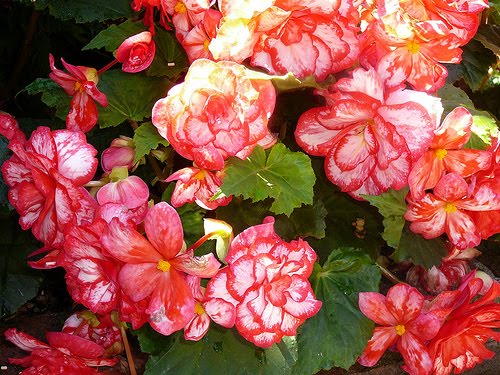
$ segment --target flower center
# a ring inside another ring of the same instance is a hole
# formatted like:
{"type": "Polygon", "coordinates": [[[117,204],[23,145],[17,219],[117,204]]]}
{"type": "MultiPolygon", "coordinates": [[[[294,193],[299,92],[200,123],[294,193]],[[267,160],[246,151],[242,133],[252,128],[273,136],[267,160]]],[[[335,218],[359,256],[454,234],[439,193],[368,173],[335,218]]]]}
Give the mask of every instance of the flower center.
{"type": "Polygon", "coordinates": [[[201,315],[205,314],[205,311],[201,303],[200,302],[196,302],[195,307],[195,312],[197,315],[201,315]]]}
{"type": "Polygon", "coordinates": [[[397,335],[402,336],[405,332],[405,326],[403,325],[397,325],[395,328],[397,335]]]}
{"type": "Polygon", "coordinates": [[[164,260],[160,260],[157,265],[157,269],[163,272],[168,272],[171,266],[169,262],[164,260]]]}
{"type": "Polygon", "coordinates": [[[437,149],[435,152],[436,157],[440,160],[443,160],[447,154],[447,150],[443,149],[437,149]]]}
{"type": "Polygon", "coordinates": [[[74,88],[75,92],[81,92],[85,91],[85,89],[81,82],[78,81],[74,83],[74,88]]]}
{"type": "Polygon", "coordinates": [[[453,204],[449,203],[446,203],[444,207],[445,212],[448,214],[452,213],[457,211],[457,207],[453,204]]]}
{"type": "Polygon", "coordinates": [[[185,13],[187,9],[186,8],[186,7],[182,1],[180,1],[175,5],[174,10],[176,13],[185,13]]]}
{"type": "Polygon", "coordinates": [[[203,46],[205,51],[208,51],[209,50],[208,47],[210,43],[210,40],[208,39],[207,38],[204,42],[203,46]]]}
{"type": "Polygon", "coordinates": [[[407,49],[410,53],[417,54],[419,51],[419,43],[417,41],[413,40],[413,41],[407,44],[407,49]]]}

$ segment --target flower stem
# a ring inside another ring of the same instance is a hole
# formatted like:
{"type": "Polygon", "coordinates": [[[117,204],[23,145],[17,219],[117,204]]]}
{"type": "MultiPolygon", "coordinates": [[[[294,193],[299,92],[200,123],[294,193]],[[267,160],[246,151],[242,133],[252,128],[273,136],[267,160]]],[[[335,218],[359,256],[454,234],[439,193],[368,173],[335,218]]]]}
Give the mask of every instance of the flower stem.
{"type": "Polygon", "coordinates": [[[128,341],[127,336],[125,329],[121,323],[120,328],[121,334],[126,353],[129,367],[131,375],[137,375],[133,358],[128,341]]]}
{"type": "Polygon", "coordinates": [[[386,268],[377,262],[375,262],[375,263],[379,268],[384,276],[386,277],[395,284],[401,283],[405,283],[404,282],[400,280],[392,273],[386,268]]]}
{"type": "Polygon", "coordinates": [[[290,351],[282,339],[281,341],[277,343],[277,345],[285,360],[288,366],[291,367],[294,365],[295,361],[290,351]]]}
{"type": "Polygon", "coordinates": [[[221,233],[221,231],[213,231],[203,236],[192,245],[187,251],[187,252],[194,251],[199,247],[205,242],[213,236],[219,233],[221,233]]]}
{"type": "Polygon", "coordinates": [[[117,63],[118,63],[118,60],[115,59],[103,67],[99,70],[98,70],[97,74],[100,75],[102,74],[112,67],[117,63]]]}

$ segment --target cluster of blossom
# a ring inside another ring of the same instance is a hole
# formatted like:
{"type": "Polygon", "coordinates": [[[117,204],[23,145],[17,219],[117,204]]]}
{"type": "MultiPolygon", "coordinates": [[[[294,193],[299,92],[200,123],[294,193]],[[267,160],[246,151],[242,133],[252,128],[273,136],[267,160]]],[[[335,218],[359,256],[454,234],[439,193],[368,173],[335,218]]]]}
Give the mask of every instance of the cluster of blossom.
{"type": "MultiPolygon", "coordinates": [[[[9,139],[9,148],[15,153],[1,168],[9,188],[9,200],[21,216],[20,223],[25,230],[31,228],[35,237],[44,243],[44,247],[34,253],[49,252],[44,258],[30,263],[33,267],[45,269],[59,266],[65,269],[68,289],[75,302],[82,304],[95,313],[104,314],[117,311],[121,321],[130,322],[135,329],[147,322],[157,331],[166,335],[184,329],[186,339],[198,340],[207,332],[210,319],[226,327],[236,326],[243,336],[261,346],[268,346],[280,341],[283,335],[293,335],[300,324],[318,311],[321,303],[315,299],[308,281],[316,256],[305,241],[284,242],[273,232],[273,219],[267,219],[265,224],[249,228],[238,235],[230,245],[226,258],[229,266],[219,272],[220,264],[213,254],[194,256],[194,247],[187,249],[183,239],[183,230],[180,218],[175,209],[164,201],[148,207],[149,189],[138,176],[128,176],[127,168],[131,166],[130,159],[122,158],[120,150],[117,158],[110,157],[106,164],[113,169],[106,173],[94,198],[83,186],[90,182],[97,167],[96,150],[87,143],[83,133],[69,130],[52,131],[44,127],[37,128],[27,141],[12,117],[5,114],[0,127],[0,133],[9,139]],[[248,311],[242,311],[242,297],[248,305],[255,304],[252,315],[261,324],[248,332],[248,311]],[[200,284],[201,278],[211,278],[206,296],[200,284]],[[236,261],[243,257],[246,263],[236,261]],[[227,281],[227,287],[220,279],[227,281]]],[[[215,231],[206,234],[202,240],[223,236],[215,231]]]]}
{"type": "Polygon", "coordinates": [[[494,329],[500,328],[500,304],[494,301],[500,296],[500,284],[495,281],[485,284],[482,279],[475,277],[476,273],[472,272],[465,277],[457,290],[443,292],[433,298],[427,299],[415,288],[403,283],[395,285],[388,291],[386,296],[373,292],[362,292],[359,296],[359,306],[364,315],[377,324],[373,335],[363,353],[358,360],[361,365],[374,366],[387,349],[394,348],[401,354],[404,360],[403,370],[413,375],[443,375],[456,374],[473,368],[484,360],[492,358],[495,353],[487,349],[484,345],[489,339],[500,340],[500,333],[494,329]]]}
{"type": "Polygon", "coordinates": [[[12,328],[5,331],[5,338],[23,350],[31,353],[25,358],[9,358],[10,363],[26,367],[22,374],[31,375],[72,374],[78,373],[86,375],[103,374],[95,368],[102,366],[114,366],[119,360],[113,357],[124,351],[120,331],[113,320],[110,314],[96,316],[89,311],[81,311],[70,316],[66,321],[61,332],[46,332],[47,344],[29,335],[12,328]]]}

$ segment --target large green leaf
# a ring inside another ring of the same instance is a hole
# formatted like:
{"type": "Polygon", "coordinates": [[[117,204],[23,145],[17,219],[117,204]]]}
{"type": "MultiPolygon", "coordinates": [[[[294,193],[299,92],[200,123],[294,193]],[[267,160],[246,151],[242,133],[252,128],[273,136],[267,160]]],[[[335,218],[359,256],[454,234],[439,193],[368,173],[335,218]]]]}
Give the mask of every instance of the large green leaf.
{"type": "Polygon", "coordinates": [[[87,45],[82,48],[82,50],[86,50],[104,48],[110,52],[114,52],[126,38],[146,30],[146,28],[142,22],[133,22],[128,20],[118,25],[112,25],[95,36],[87,45]]]}
{"type": "Polygon", "coordinates": [[[222,328],[217,326],[212,326],[206,336],[197,342],[186,341],[178,335],[173,345],[161,353],[157,353],[151,356],[146,367],[145,375],[180,374],[193,374],[202,375],[225,374],[237,375],[241,374],[255,375],[262,374],[277,375],[275,374],[285,375],[290,373],[290,366],[294,360],[293,355],[296,349],[294,338],[285,338],[285,352],[287,356],[287,361],[276,344],[268,349],[262,349],[255,346],[241,338],[236,331],[222,328]]]}
{"type": "Polygon", "coordinates": [[[485,47],[478,41],[473,39],[467,45],[463,47],[462,61],[460,65],[460,70],[465,81],[470,87],[474,91],[482,89],[488,78],[488,72],[491,66],[496,63],[496,56],[491,50],[485,47]]]}
{"type": "Polygon", "coordinates": [[[55,115],[62,120],[65,120],[70,108],[71,97],[65,93],[63,89],[55,82],[48,78],[38,78],[23,89],[20,93],[25,92],[30,95],[36,95],[41,93],[41,101],[50,107],[54,107],[56,111],[55,115]]]}
{"type": "Polygon", "coordinates": [[[152,150],[156,149],[160,144],[165,146],[169,146],[169,142],[167,140],[160,136],[155,126],[152,123],[148,122],[143,124],[135,130],[133,139],[135,146],[135,154],[134,163],[146,155],[152,150]]]}
{"type": "Polygon", "coordinates": [[[156,50],[155,57],[150,67],[147,69],[146,74],[152,76],[165,76],[169,78],[174,78],[187,69],[189,65],[187,56],[184,50],[176,38],[173,32],[170,32],[163,29],[157,29],[157,31],[153,38],[156,44],[156,50]]]}
{"type": "Polygon", "coordinates": [[[328,213],[322,201],[318,200],[312,205],[303,206],[294,210],[290,216],[282,215],[277,216],[275,227],[277,233],[283,238],[287,240],[291,240],[298,237],[312,237],[320,239],[325,237],[325,231],[326,227],[325,218],[328,213]]]}
{"type": "Polygon", "coordinates": [[[373,332],[373,323],[362,314],[358,307],[358,294],[362,291],[377,291],[380,280],[380,271],[362,250],[349,248],[340,248],[332,252],[327,261],[322,267],[316,266],[310,280],[317,298],[323,302],[321,310],[314,316],[306,321],[297,334],[298,361],[293,369],[293,374],[313,374],[322,369],[328,369],[334,366],[348,369],[362,352],[373,332]]]}
{"type": "Polygon", "coordinates": [[[257,146],[251,155],[245,161],[237,158],[231,158],[221,190],[227,195],[241,195],[254,201],[260,201],[269,197],[275,199],[270,209],[277,214],[283,213],[289,216],[295,208],[299,207],[303,204],[313,204],[313,189],[315,178],[310,159],[306,154],[299,152],[292,152],[282,144],[275,144],[267,155],[261,146],[257,146]]]}
{"type": "Polygon", "coordinates": [[[474,38],[479,41],[487,48],[500,57],[500,25],[495,25],[489,24],[487,25],[481,25],[478,30],[474,38]]]}
{"type": "Polygon", "coordinates": [[[131,0],[108,0],[104,1],[98,0],[45,0],[43,2],[46,7],[47,4],[50,10],[50,14],[57,18],[64,20],[74,19],[78,23],[84,23],[98,21],[113,20],[126,17],[132,17],[134,13],[131,8],[131,0]]]}
{"type": "Polygon", "coordinates": [[[396,249],[398,248],[402,232],[405,222],[403,215],[406,213],[406,203],[405,198],[409,190],[407,187],[398,191],[391,189],[387,192],[376,196],[369,196],[367,195],[363,196],[370,204],[378,208],[380,214],[384,217],[383,221],[384,229],[382,236],[388,245],[396,249]]]}
{"type": "Polygon", "coordinates": [[[396,262],[410,261],[413,263],[430,269],[434,266],[440,265],[443,257],[444,257],[448,254],[443,241],[440,237],[428,240],[423,238],[420,234],[416,234],[411,231],[408,224],[406,224],[403,230],[398,249],[391,255],[396,262]]]}
{"type": "Polygon", "coordinates": [[[126,120],[141,121],[145,118],[151,117],[151,109],[158,99],[165,96],[171,84],[167,79],[161,78],[148,77],[142,74],[131,74],[125,73],[118,69],[104,72],[100,77],[98,88],[108,97],[108,106],[99,110],[99,123],[102,127],[115,126],[126,120]]]}

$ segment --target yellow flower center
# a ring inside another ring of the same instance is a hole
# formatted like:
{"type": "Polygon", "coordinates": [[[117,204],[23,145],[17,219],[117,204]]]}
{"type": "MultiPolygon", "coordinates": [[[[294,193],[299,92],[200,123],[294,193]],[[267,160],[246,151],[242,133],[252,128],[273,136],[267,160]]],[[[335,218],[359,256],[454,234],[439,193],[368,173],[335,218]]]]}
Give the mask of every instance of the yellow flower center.
{"type": "Polygon", "coordinates": [[[419,51],[419,43],[416,41],[414,40],[407,44],[407,50],[412,53],[415,54],[417,54],[419,51]]]}
{"type": "Polygon", "coordinates": [[[447,154],[447,150],[443,149],[437,149],[435,152],[436,157],[440,160],[443,160],[447,154]]]}
{"type": "Polygon", "coordinates": [[[81,92],[85,91],[85,89],[83,85],[78,81],[77,80],[74,84],[74,88],[75,92],[81,92]]]}
{"type": "Polygon", "coordinates": [[[206,41],[205,39],[203,46],[204,46],[204,50],[207,51],[208,51],[208,47],[210,43],[210,41],[208,38],[206,41]]]}
{"type": "Polygon", "coordinates": [[[168,272],[171,266],[169,262],[164,260],[160,260],[157,265],[157,269],[163,272],[168,272]]]}
{"type": "Polygon", "coordinates": [[[208,173],[204,170],[201,170],[193,176],[194,179],[199,180],[204,180],[206,178],[207,174],[208,173]]]}
{"type": "Polygon", "coordinates": [[[403,325],[397,325],[395,328],[397,335],[402,336],[405,332],[405,326],[403,325]]]}
{"type": "Polygon", "coordinates": [[[200,302],[196,302],[195,307],[195,313],[198,315],[202,315],[206,312],[205,311],[201,303],[200,302]]]}
{"type": "Polygon", "coordinates": [[[175,5],[174,10],[176,13],[185,13],[187,9],[186,8],[186,7],[182,1],[180,1],[175,5]]]}
{"type": "Polygon", "coordinates": [[[445,212],[448,214],[452,213],[457,211],[457,207],[454,205],[450,203],[446,203],[444,207],[445,212]]]}

